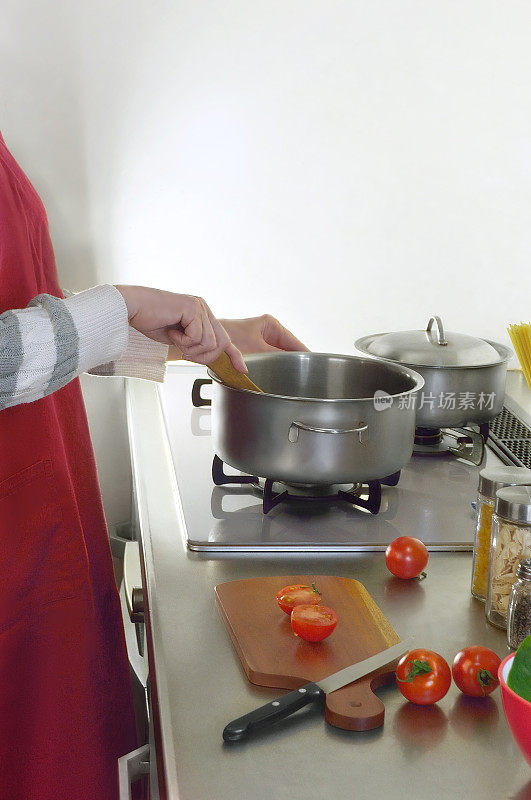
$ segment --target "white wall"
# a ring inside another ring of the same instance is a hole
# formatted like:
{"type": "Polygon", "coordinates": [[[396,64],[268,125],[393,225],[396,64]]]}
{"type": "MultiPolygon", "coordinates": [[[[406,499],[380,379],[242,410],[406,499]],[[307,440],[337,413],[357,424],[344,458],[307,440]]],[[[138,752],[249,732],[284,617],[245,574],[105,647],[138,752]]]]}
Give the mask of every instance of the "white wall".
{"type": "Polygon", "coordinates": [[[531,275],[531,90],[531,5],[525,0],[326,0],[223,0],[70,0],[3,0],[0,33],[0,126],[47,204],[63,284],[80,289],[97,281],[145,283],[203,295],[220,317],[274,313],[314,349],[351,352],[354,338],[373,331],[422,327],[430,313],[441,313],[448,328],[507,341],[506,324],[530,317],[531,275]]]}
{"type": "Polygon", "coordinates": [[[528,316],[531,284],[531,180],[530,3],[524,2],[385,0],[339,2],[335,0],[197,2],[193,0],[147,3],[92,3],[83,64],[86,136],[94,230],[99,232],[96,250],[101,277],[152,283],[204,295],[219,315],[248,315],[272,310],[315,349],[349,351],[356,336],[374,331],[422,326],[431,312],[440,312],[449,328],[504,339],[506,323],[528,316]]]}

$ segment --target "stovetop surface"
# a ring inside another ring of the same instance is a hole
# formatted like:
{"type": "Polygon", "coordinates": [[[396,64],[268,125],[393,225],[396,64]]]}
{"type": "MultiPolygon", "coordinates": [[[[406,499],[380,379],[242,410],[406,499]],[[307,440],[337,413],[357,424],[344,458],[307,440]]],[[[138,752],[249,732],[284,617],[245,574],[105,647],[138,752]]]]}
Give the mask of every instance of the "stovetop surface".
{"type": "MultiPolygon", "coordinates": [[[[399,483],[394,487],[383,486],[381,510],[377,516],[342,503],[280,506],[263,515],[261,492],[248,486],[214,486],[211,471],[214,453],[210,433],[210,409],[192,407],[191,392],[195,378],[207,376],[202,367],[170,365],[165,383],[160,386],[159,391],[181,501],[186,532],[186,544],[192,550],[215,552],[321,552],[383,550],[390,541],[403,534],[420,538],[430,550],[472,550],[475,523],[472,503],[476,500],[479,470],[487,464],[492,466],[503,462],[487,448],[484,463],[478,467],[459,461],[453,456],[414,456],[402,470],[399,483]]],[[[209,397],[209,386],[202,389],[203,397],[209,397]]]]}

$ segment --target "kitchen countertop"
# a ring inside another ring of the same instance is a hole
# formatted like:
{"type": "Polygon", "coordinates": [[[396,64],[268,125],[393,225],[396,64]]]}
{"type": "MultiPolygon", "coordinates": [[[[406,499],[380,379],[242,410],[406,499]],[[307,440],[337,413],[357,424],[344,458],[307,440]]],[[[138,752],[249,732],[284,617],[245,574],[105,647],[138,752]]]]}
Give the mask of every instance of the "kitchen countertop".
{"type": "Polygon", "coordinates": [[[459,649],[468,644],[485,644],[503,657],[507,651],[504,633],[485,622],[484,607],[470,596],[471,553],[431,553],[425,582],[403,583],[389,575],[381,553],[231,555],[214,558],[186,550],[180,499],[156,386],[140,380],[127,381],[127,404],[137,522],[148,611],[150,671],[156,687],[159,720],[156,742],[168,798],[184,800],[287,799],[321,800],[326,797],[370,799],[384,796],[420,798],[433,794],[442,799],[468,798],[528,800],[531,796],[531,772],[513,741],[505,721],[499,690],[483,701],[464,698],[454,685],[438,705],[426,708],[409,705],[393,686],[378,691],[386,707],[385,726],[368,732],[346,732],[327,725],[320,709],[311,709],[242,743],[224,744],[221,735],[225,723],[274,698],[278,691],[254,686],[247,681],[214,601],[215,584],[247,577],[304,573],[342,575],[362,582],[400,636],[415,635],[415,644],[439,651],[450,663],[459,649]]]}

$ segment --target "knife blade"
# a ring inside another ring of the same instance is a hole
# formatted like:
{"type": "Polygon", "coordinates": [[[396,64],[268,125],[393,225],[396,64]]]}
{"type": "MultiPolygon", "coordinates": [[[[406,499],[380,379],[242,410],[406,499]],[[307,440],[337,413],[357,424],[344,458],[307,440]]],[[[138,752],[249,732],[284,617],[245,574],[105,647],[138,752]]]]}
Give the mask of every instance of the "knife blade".
{"type": "Polygon", "coordinates": [[[311,682],[230,722],[223,730],[223,740],[228,741],[236,741],[244,738],[257,729],[274,723],[315,702],[330,693],[363,677],[402,655],[411,649],[413,639],[409,638],[362,661],[345,668],[316,682],[311,682]]]}

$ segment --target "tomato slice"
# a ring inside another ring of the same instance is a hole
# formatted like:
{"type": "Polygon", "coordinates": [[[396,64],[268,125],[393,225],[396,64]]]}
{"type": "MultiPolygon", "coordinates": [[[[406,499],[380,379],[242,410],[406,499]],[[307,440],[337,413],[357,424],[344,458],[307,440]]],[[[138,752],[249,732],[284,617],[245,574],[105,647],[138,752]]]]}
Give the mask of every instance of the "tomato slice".
{"type": "Polygon", "coordinates": [[[312,586],[298,584],[287,586],[280,590],[276,595],[277,602],[280,607],[286,614],[290,615],[296,605],[308,605],[320,603],[322,598],[314,583],[312,586]]]}
{"type": "Polygon", "coordinates": [[[321,641],[330,635],[337,625],[338,619],[337,613],[331,608],[326,606],[312,604],[314,605],[299,605],[294,608],[291,617],[291,624],[294,634],[307,641],[314,642],[321,641]]]}

